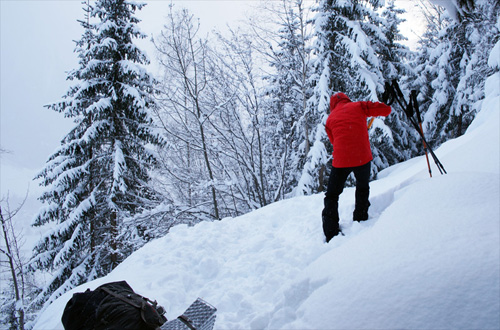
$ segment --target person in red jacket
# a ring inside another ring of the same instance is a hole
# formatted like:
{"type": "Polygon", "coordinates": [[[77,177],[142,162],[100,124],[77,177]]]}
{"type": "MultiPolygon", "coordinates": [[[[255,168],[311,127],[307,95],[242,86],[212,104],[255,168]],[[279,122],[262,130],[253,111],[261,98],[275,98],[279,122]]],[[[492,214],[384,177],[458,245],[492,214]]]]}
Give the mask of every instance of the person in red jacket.
{"type": "Polygon", "coordinates": [[[391,107],[383,103],[366,101],[353,102],[343,93],[335,93],[330,100],[330,113],[327,119],[325,129],[333,148],[333,167],[330,174],[327,190],[324,200],[324,208],[322,212],[323,229],[327,242],[340,233],[338,207],[339,196],[342,192],[349,174],[353,172],[356,179],[355,204],[353,215],[353,221],[363,221],[368,219],[369,197],[369,181],[371,169],[371,161],[373,157],[371,151],[367,126],[367,117],[388,116],[391,112],[391,107]]]}

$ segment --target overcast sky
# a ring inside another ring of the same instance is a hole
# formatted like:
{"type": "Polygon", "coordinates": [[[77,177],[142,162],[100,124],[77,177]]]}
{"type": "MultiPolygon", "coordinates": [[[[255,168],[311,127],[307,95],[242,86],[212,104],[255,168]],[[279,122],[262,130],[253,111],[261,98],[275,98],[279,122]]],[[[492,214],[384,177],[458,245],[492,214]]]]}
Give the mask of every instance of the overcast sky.
{"type": "MultiPolygon", "coordinates": [[[[59,145],[61,140],[73,126],[71,120],[65,118],[60,114],[43,107],[60,99],[66,92],[70,82],[66,82],[67,71],[77,68],[78,64],[74,41],[80,39],[83,31],[77,20],[82,19],[84,14],[80,0],[0,0],[0,66],[0,147],[10,153],[3,153],[0,158],[0,192],[3,196],[7,190],[21,193],[26,190],[27,183],[38,170],[42,169],[46,161],[59,145]]],[[[215,27],[222,30],[227,23],[235,25],[252,9],[250,5],[255,5],[257,0],[250,1],[234,0],[180,0],[174,2],[178,8],[187,7],[200,21],[202,28],[208,31],[215,27]]],[[[139,25],[142,31],[150,36],[160,33],[171,1],[153,0],[148,2],[147,6],[136,14],[142,21],[139,25]]],[[[154,53],[147,41],[141,41],[150,58],[154,58],[154,53]]],[[[408,0],[397,1],[407,5],[412,2],[408,0]]]]}
{"type": "MultiPolygon", "coordinates": [[[[18,166],[33,166],[40,169],[49,155],[57,147],[58,143],[72,125],[62,118],[62,115],[42,106],[59,100],[65,93],[69,84],[66,80],[66,72],[79,66],[77,56],[73,51],[75,47],[73,40],[79,40],[83,31],[77,20],[83,18],[82,4],[80,0],[47,1],[0,0],[1,8],[1,128],[1,147],[13,152],[12,157],[5,157],[18,166]]],[[[240,16],[238,8],[244,9],[245,2],[227,1],[184,1],[188,7],[193,7],[192,11],[203,13],[209,11],[215,16],[202,19],[209,25],[224,21],[226,16],[240,16]]],[[[140,26],[142,31],[149,35],[158,33],[162,27],[170,1],[151,1],[143,10],[136,13],[141,20],[140,26]]],[[[147,49],[148,55],[153,59],[152,49],[147,49]]]]}
{"type": "MultiPolygon", "coordinates": [[[[44,105],[52,103],[62,98],[71,84],[66,79],[68,71],[78,67],[78,58],[74,51],[75,45],[74,40],[80,40],[83,30],[77,20],[84,18],[81,0],[61,0],[57,1],[37,0],[0,0],[0,66],[0,148],[10,152],[1,154],[0,163],[0,192],[2,196],[8,191],[21,193],[26,190],[27,183],[37,171],[42,169],[46,161],[59,145],[61,140],[73,126],[72,120],[64,118],[60,113],[44,108],[44,105]],[[22,181],[19,187],[14,187],[22,181]]],[[[223,28],[226,23],[242,19],[248,9],[248,1],[215,1],[211,0],[189,1],[174,1],[178,7],[186,7],[200,20],[202,27],[209,31],[215,27],[223,28]]],[[[170,1],[154,0],[145,2],[149,4],[136,14],[142,21],[139,25],[142,31],[150,36],[160,32],[168,12],[170,1]]],[[[148,40],[140,41],[150,58],[154,59],[154,52],[148,40]]]]}

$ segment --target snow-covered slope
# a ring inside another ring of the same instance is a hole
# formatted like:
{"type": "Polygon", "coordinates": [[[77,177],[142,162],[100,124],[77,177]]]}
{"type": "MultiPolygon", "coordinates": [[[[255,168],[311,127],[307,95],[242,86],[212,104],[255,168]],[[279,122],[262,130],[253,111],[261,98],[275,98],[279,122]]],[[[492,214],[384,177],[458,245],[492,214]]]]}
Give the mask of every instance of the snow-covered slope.
{"type": "Polygon", "coordinates": [[[165,237],[151,242],[132,255],[109,275],[81,286],[65,294],[46,309],[37,322],[35,329],[63,329],[60,320],[65,305],[73,293],[98,286],[106,282],[125,280],[139,293],[156,300],[166,308],[169,319],[178,317],[197,297],[201,297],[218,308],[216,329],[300,329],[451,328],[498,329],[500,325],[500,175],[499,96],[491,97],[465,136],[448,142],[435,152],[449,173],[441,176],[434,166],[434,178],[429,178],[425,159],[421,157],[390,168],[380,174],[380,179],[371,183],[371,199],[370,220],[362,224],[350,222],[354,201],[354,189],[346,189],[341,197],[340,210],[345,236],[335,238],[328,244],[324,243],[321,226],[322,195],[295,198],[279,202],[245,215],[212,223],[204,222],[194,227],[178,226],[165,237]]]}

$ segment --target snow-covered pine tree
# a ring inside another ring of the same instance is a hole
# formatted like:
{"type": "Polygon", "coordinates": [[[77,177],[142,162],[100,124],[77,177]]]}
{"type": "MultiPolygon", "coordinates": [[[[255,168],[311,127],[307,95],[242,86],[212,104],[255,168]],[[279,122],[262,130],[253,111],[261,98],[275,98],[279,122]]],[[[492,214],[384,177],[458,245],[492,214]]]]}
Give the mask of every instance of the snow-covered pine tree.
{"type": "MultiPolygon", "coordinates": [[[[417,155],[421,148],[417,148],[418,136],[413,127],[409,125],[407,120],[403,111],[394,105],[391,113],[386,119],[376,119],[370,133],[370,137],[376,170],[382,169],[386,167],[408,159],[417,155]]],[[[372,38],[381,63],[384,80],[389,82],[395,79],[399,81],[405,76],[407,76],[411,70],[407,61],[412,52],[405,46],[399,43],[407,39],[400,33],[399,26],[405,20],[400,17],[405,13],[404,9],[396,8],[394,0],[390,0],[387,4],[382,13],[383,20],[378,22],[377,26],[379,26],[382,33],[378,38],[372,38]]]]}
{"type": "Polygon", "coordinates": [[[413,53],[410,63],[411,70],[408,76],[405,77],[403,83],[407,90],[415,89],[418,93],[418,100],[421,112],[427,110],[432,103],[432,96],[435,90],[432,86],[432,82],[435,78],[436,74],[434,66],[430,64],[430,53],[439,45],[439,32],[450,24],[450,19],[445,13],[443,8],[432,4],[425,0],[420,0],[419,7],[425,20],[426,30],[420,38],[417,45],[417,51],[413,53]]]}
{"type": "MultiPolygon", "coordinates": [[[[314,19],[315,29],[315,39],[313,47],[313,53],[315,57],[313,64],[314,71],[311,77],[314,92],[308,103],[310,109],[310,119],[314,123],[309,142],[311,146],[302,174],[295,192],[297,194],[308,194],[321,191],[326,188],[326,169],[329,162],[330,145],[323,126],[329,113],[329,98],[333,92],[341,91],[347,94],[353,101],[362,100],[370,100],[374,101],[378,100],[377,92],[382,92],[383,80],[381,64],[375,47],[377,44],[376,39],[382,38],[382,33],[378,24],[382,21],[376,9],[380,8],[381,2],[376,0],[367,1],[345,0],[321,0],[316,9],[317,14],[314,19]]],[[[374,175],[378,167],[387,166],[385,161],[374,166],[374,175]]]]}
{"type": "Polygon", "coordinates": [[[151,129],[150,108],[155,104],[152,100],[153,82],[143,65],[149,63],[146,55],[134,45],[133,39],[145,37],[137,27],[138,20],[133,14],[144,5],[129,0],[97,0],[93,6],[88,5],[86,12],[87,20],[81,22],[85,30],[81,40],[77,42],[76,51],[79,55],[79,68],[70,72],[67,79],[77,82],[68,91],[62,100],[47,107],[74,119],[75,126],[62,141],[60,146],[49,159],[45,167],[37,176],[46,190],[39,199],[45,204],[36,217],[32,225],[37,226],[53,223],[35,247],[31,262],[32,268],[49,271],[53,276],[47,285],[33,302],[38,305],[51,302],[60,295],[75,286],[108,273],[120,263],[134,248],[130,242],[119,237],[122,233],[131,231],[142,232],[134,223],[123,224],[123,219],[151,206],[156,198],[155,192],[148,186],[149,176],[148,170],[155,164],[155,156],[145,145],[162,143],[161,137],[151,129]]]}
{"type": "Polygon", "coordinates": [[[453,25],[449,25],[447,36],[441,35],[437,47],[430,52],[430,68],[434,69],[434,78],[431,83],[434,92],[432,96],[432,102],[425,113],[424,120],[424,128],[427,139],[431,146],[435,148],[451,137],[446,130],[446,126],[451,122],[452,105],[459,79],[460,79],[460,65],[461,59],[464,55],[464,46],[455,43],[464,38],[464,34],[463,26],[453,25]]]}
{"type": "Polygon", "coordinates": [[[383,37],[379,38],[382,42],[377,48],[377,52],[381,58],[382,72],[385,80],[400,79],[402,75],[408,74],[409,66],[405,61],[409,56],[411,52],[409,48],[401,44],[402,41],[407,40],[407,38],[401,34],[400,25],[406,20],[400,17],[407,12],[406,10],[396,7],[395,0],[389,0],[381,15],[384,20],[380,22],[381,26],[380,26],[383,37]]]}
{"type": "Polygon", "coordinates": [[[460,24],[464,30],[462,36],[465,41],[459,40],[465,47],[464,53],[460,62],[460,77],[456,89],[456,93],[451,107],[454,111],[451,114],[450,121],[444,129],[454,138],[463,134],[481,108],[481,102],[484,98],[484,88],[486,79],[491,73],[491,68],[487,65],[489,53],[499,38],[499,31],[496,25],[500,10],[500,2],[493,0],[489,0],[475,3],[470,0],[462,0],[458,2],[462,18],[460,24]]]}
{"type": "Polygon", "coordinates": [[[267,50],[268,65],[275,70],[263,78],[266,80],[265,125],[267,131],[266,158],[275,163],[269,165],[270,175],[275,180],[269,180],[274,187],[270,187],[275,193],[274,200],[281,199],[290,194],[297,184],[309,149],[309,132],[311,128],[306,100],[312,95],[309,80],[311,69],[310,51],[310,41],[312,29],[309,17],[310,9],[304,0],[283,0],[278,2],[271,2],[274,6],[267,8],[275,25],[268,31],[259,26],[255,27],[257,40],[261,40],[263,44],[260,48],[267,50]]]}
{"type": "MultiPolygon", "coordinates": [[[[450,18],[447,25],[441,28],[436,37],[436,45],[431,49],[421,49],[421,52],[429,52],[428,62],[424,65],[425,73],[419,72],[421,76],[425,74],[425,78],[430,81],[430,87],[425,85],[424,91],[432,90],[432,97],[428,107],[424,107],[424,129],[430,144],[435,147],[449,139],[463,134],[479,109],[481,101],[484,97],[483,91],[484,83],[490,69],[487,65],[487,57],[495,42],[498,37],[498,31],[495,26],[499,7],[498,1],[492,0],[486,0],[481,2],[461,1],[445,3],[436,1],[436,5],[445,5],[446,13],[450,18]]],[[[423,99],[422,93],[418,98],[423,99]]],[[[423,78],[417,81],[422,82],[423,78]]]]}

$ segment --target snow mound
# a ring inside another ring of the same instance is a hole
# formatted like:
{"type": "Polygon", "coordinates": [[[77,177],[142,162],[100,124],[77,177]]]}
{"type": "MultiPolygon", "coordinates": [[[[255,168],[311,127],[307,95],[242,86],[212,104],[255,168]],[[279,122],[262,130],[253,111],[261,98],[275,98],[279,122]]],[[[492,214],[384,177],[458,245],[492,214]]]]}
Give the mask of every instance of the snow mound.
{"type": "Polygon", "coordinates": [[[478,115],[478,119],[464,136],[446,143],[435,152],[449,173],[441,176],[434,166],[433,179],[429,178],[425,159],[420,157],[392,167],[380,173],[380,179],[371,183],[371,197],[370,220],[363,223],[351,223],[355,190],[345,189],[340,201],[341,224],[346,236],[336,237],[328,244],[324,243],[321,225],[322,194],[299,197],[279,202],[242,216],[211,223],[205,222],[192,227],[181,225],[173,228],[169,234],[148,244],[132,255],[107,276],[78,287],[63,295],[40,315],[35,329],[63,329],[60,320],[65,304],[73,294],[112,281],[125,280],[139,293],[156,300],[167,309],[169,320],[177,317],[199,296],[218,308],[216,329],[296,329],[453,328],[498,329],[500,325],[500,189],[499,96],[489,98],[488,108],[478,115]]]}

